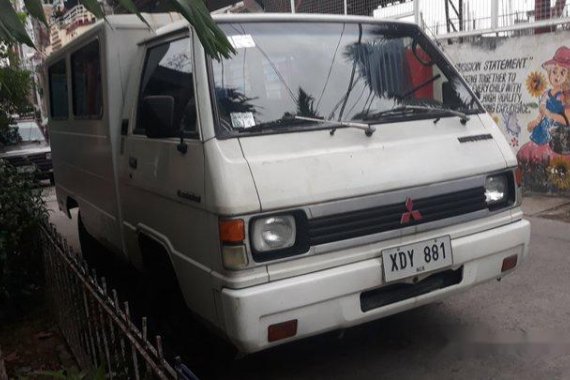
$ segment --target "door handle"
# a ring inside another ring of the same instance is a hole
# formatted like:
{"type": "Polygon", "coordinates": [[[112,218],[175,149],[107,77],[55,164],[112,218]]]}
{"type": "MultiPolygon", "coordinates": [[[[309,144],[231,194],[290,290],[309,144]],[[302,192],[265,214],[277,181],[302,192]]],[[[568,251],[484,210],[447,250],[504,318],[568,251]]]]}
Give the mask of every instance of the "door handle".
{"type": "Polygon", "coordinates": [[[133,168],[131,169],[136,169],[137,167],[138,162],[136,157],[129,156],[129,167],[133,168]]]}

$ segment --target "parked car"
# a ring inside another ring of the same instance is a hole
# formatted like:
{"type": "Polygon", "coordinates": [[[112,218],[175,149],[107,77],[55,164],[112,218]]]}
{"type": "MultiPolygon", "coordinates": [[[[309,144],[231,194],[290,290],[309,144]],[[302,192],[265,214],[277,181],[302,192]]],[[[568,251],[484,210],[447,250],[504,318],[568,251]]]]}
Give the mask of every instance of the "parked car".
{"type": "Polygon", "coordinates": [[[17,120],[15,125],[11,126],[16,130],[19,137],[14,145],[0,145],[0,158],[5,160],[21,172],[34,173],[35,178],[39,180],[44,179],[49,179],[51,184],[54,185],[54,179],[51,152],[50,146],[42,130],[36,121],[32,119],[28,120],[17,120]]]}
{"type": "Polygon", "coordinates": [[[224,334],[243,352],[252,352],[324,332],[356,325],[423,305],[512,273],[528,256],[530,227],[521,210],[521,184],[515,156],[503,135],[452,64],[416,24],[360,17],[309,15],[219,15],[214,18],[236,49],[236,55],[219,61],[209,58],[187,21],[172,22],[169,15],[152,14],[153,32],[134,16],[109,16],[46,59],[50,124],[58,204],[63,212],[78,207],[81,244],[93,238],[149,276],[149,285],[164,290],[170,282],[179,287],[189,308],[224,334]]]}

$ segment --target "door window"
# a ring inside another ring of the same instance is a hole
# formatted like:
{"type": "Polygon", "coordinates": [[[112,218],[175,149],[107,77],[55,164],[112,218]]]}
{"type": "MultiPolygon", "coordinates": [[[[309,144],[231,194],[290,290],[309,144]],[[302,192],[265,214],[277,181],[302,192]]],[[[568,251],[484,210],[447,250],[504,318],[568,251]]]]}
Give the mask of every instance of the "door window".
{"type": "Polygon", "coordinates": [[[71,55],[73,110],[75,116],[82,118],[101,118],[103,113],[102,94],[101,62],[100,58],[99,41],[95,40],[71,55]]]}
{"type": "MultiPolygon", "coordinates": [[[[190,47],[190,38],[186,37],[178,40],[171,41],[149,48],[146,55],[144,72],[142,76],[138,115],[142,115],[141,108],[145,97],[152,96],[171,96],[174,100],[173,125],[186,133],[190,137],[197,137],[196,118],[196,111],[193,76],[193,68],[190,47]]],[[[140,116],[134,133],[143,134],[145,133],[140,116]]]]}
{"type": "Polygon", "coordinates": [[[66,63],[64,59],[62,59],[49,67],[48,72],[49,80],[50,102],[50,109],[51,117],[55,119],[68,119],[68,95],[66,71],[66,63]]]}

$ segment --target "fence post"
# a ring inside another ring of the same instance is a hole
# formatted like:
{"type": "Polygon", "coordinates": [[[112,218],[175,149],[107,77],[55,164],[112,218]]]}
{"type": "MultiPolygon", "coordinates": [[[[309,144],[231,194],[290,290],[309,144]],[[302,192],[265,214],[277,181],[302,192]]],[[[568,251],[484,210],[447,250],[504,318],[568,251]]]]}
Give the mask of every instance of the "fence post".
{"type": "Polygon", "coordinates": [[[348,6],[347,1],[349,0],[345,0],[343,1],[344,9],[344,15],[348,15],[348,6]]]}
{"type": "Polygon", "coordinates": [[[295,0],[290,0],[290,3],[291,13],[295,13],[295,0]]]}
{"type": "Polygon", "coordinates": [[[499,5],[499,1],[495,0],[489,0],[491,4],[491,28],[494,29],[498,28],[498,19],[499,5]]]}
{"type": "Polygon", "coordinates": [[[413,3],[414,22],[418,25],[420,24],[420,4],[421,0],[414,0],[413,3]]]}

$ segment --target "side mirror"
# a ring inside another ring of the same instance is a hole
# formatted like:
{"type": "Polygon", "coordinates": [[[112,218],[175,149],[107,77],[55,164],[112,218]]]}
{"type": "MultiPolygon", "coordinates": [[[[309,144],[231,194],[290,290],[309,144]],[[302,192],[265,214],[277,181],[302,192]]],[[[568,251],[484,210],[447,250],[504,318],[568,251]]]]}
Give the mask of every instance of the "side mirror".
{"type": "Polygon", "coordinates": [[[174,98],[171,96],[161,96],[148,96],[143,99],[141,114],[141,124],[145,131],[146,137],[153,138],[178,137],[179,133],[178,129],[173,125],[174,105],[174,98]]]}

